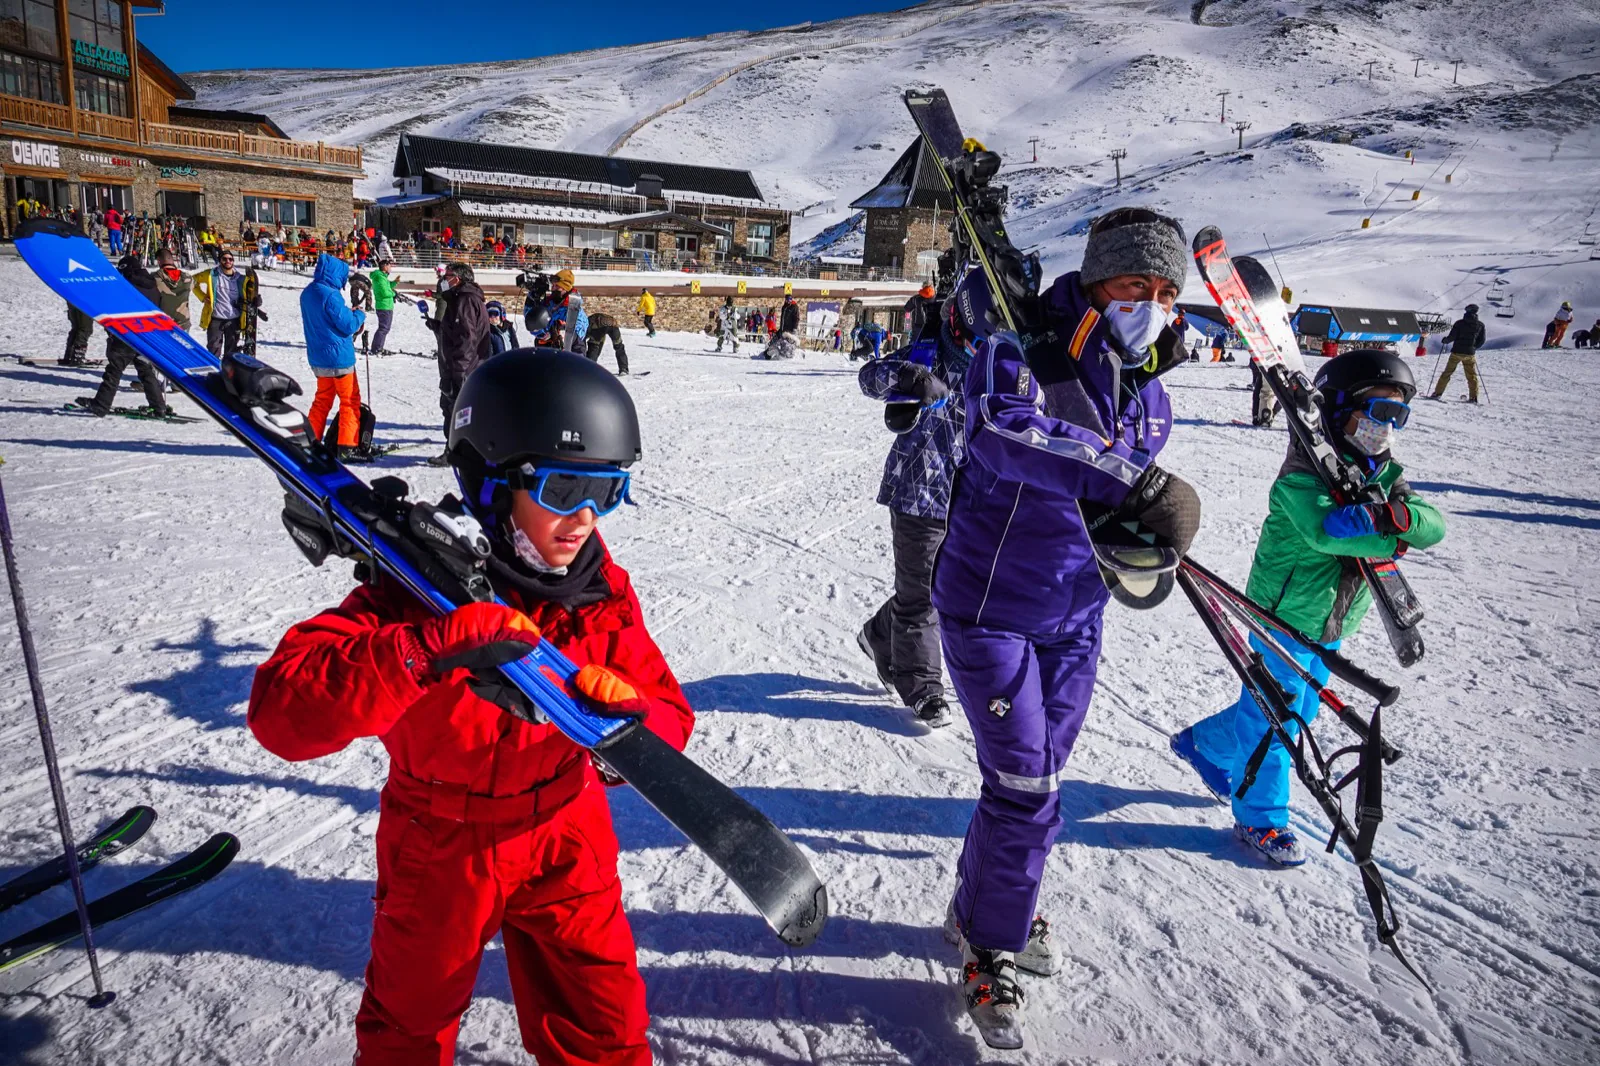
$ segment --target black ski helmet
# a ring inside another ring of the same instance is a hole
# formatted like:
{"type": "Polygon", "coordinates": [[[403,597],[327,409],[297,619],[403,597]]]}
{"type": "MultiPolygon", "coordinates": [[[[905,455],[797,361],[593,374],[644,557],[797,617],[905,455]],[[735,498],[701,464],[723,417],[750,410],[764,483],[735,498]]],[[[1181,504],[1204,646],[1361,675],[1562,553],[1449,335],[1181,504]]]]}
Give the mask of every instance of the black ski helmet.
{"type": "Polygon", "coordinates": [[[487,525],[497,526],[508,501],[495,500],[491,482],[521,464],[538,459],[597,462],[626,468],[642,455],[638,416],[631,397],[619,379],[593,361],[572,353],[524,347],[500,354],[480,364],[466,379],[458,394],[452,415],[447,454],[458,475],[467,503],[487,525]]]}
{"type": "Polygon", "coordinates": [[[1416,392],[1416,384],[1410,367],[1402,357],[1392,351],[1365,348],[1347,351],[1329,360],[1315,373],[1314,384],[1321,394],[1325,428],[1338,439],[1344,439],[1343,427],[1365,391],[1379,386],[1390,386],[1401,390],[1403,401],[1410,403],[1416,392]]]}

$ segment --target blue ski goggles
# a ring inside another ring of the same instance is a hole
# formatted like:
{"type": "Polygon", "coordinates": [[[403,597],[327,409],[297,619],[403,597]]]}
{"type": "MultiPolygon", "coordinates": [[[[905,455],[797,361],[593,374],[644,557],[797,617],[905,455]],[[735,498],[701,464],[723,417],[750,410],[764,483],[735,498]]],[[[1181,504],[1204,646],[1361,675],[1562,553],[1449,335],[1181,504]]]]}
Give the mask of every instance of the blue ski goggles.
{"type": "Polygon", "coordinates": [[[539,505],[556,514],[570,515],[586,508],[593,510],[597,517],[611,513],[624,503],[633,503],[628,493],[630,473],[616,468],[550,463],[537,465],[528,464],[508,472],[506,480],[509,488],[529,491],[539,505]]]}
{"type": "Polygon", "coordinates": [[[1411,412],[1408,404],[1400,400],[1389,398],[1371,398],[1362,402],[1359,407],[1374,422],[1387,423],[1398,429],[1404,428],[1408,421],[1411,412]]]}

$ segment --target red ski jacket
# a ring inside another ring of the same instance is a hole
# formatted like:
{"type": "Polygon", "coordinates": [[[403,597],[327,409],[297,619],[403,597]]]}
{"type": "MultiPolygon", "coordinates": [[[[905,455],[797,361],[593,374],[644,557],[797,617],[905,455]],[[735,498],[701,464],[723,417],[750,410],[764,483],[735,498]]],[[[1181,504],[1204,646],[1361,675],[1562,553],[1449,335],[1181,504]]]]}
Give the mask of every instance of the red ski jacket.
{"type": "MultiPolygon", "coordinates": [[[[339,751],[358,737],[379,736],[390,754],[392,766],[417,781],[454,785],[479,796],[507,796],[528,792],[573,772],[591,773],[582,749],[551,725],[528,724],[471,692],[467,670],[456,670],[431,687],[420,687],[405,664],[404,626],[431,618],[431,612],[404,588],[386,578],[377,587],[357,587],[340,606],[292,627],[254,677],[247,724],[263,747],[290,761],[308,760],[339,751]]],[[[686,743],[694,721],[687,699],[646,629],[628,574],[613,562],[601,544],[604,559],[598,574],[610,593],[601,601],[570,609],[557,603],[522,599],[513,592],[506,600],[526,613],[549,640],[577,664],[599,663],[629,681],[649,703],[644,725],[680,751],[686,743]]]]}

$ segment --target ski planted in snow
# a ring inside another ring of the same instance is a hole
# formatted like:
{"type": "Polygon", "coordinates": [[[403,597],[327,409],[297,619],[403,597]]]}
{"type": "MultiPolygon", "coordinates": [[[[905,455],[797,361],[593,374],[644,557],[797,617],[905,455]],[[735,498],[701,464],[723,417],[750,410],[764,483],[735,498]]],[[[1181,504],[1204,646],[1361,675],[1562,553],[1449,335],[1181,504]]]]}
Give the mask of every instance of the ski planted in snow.
{"type": "MultiPolygon", "coordinates": [[[[1282,407],[1291,433],[1336,501],[1342,504],[1381,501],[1377,487],[1368,485],[1359,467],[1339,454],[1322,429],[1320,397],[1309,380],[1280,293],[1265,268],[1251,257],[1230,258],[1221,230],[1209,225],[1196,233],[1192,247],[1201,275],[1228,321],[1246,343],[1252,358],[1282,407]]],[[[1424,614],[1418,600],[1393,559],[1357,560],[1401,665],[1412,666],[1423,657],[1424,647],[1418,626],[1424,614]]]]}
{"type": "Polygon", "coordinates": [[[242,351],[253,357],[257,354],[258,332],[258,323],[266,317],[260,310],[259,277],[254,267],[248,267],[241,283],[241,303],[239,327],[239,344],[242,351]]]}
{"type": "MultiPolygon", "coordinates": [[[[364,580],[390,576],[439,613],[493,596],[486,574],[487,539],[473,518],[445,507],[408,500],[409,489],[399,477],[379,478],[370,487],[347,470],[323,444],[312,438],[305,415],[284,400],[302,392],[295,380],[243,353],[217,360],[126,282],[88,239],[51,220],[32,220],[17,229],[16,244],[25,261],[46,284],[147,358],[272,469],[286,490],[284,525],[314,565],[332,556],[354,559],[364,580]]],[[[785,943],[802,948],[816,939],[828,917],[827,891],[803,853],[759,810],[636,721],[592,714],[569,691],[576,667],[552,645],[543,640],[530,656],[501,668],[538,713],[622,777],[726,873],[785,943]]]]}
{"type": "MultiPolygon", "coordinates": [[[[239,850],[238,839],[227,833],[218,833],[196,850],[135,882],[90,902],[87,907],[91,925],[96,928],[130,915],[209,881],[229,865],[239,850]]],[[[74,910],[42,924],[0,945],[0,973],[63,946],[82,936],[78,914],[74,910]]]]}
{"type": "MultiPolygon", "coordinates": [[[[1023,254],[1010,239],[1003,222],[1004,190],[990,181],[1000,169],[1001,157],[963,134],[945,90],[906,91],[903,100],[937,163],[938,171],[955,205],[955,220],[951,226],[957,263],[975,263],[983,272],[1005,328],[1014,334],[1024,353],[1044,337],[1036,336],[1031,318],[1043,275],[1037,254],[1023,254]]],[[[1163,602],[1173,588],[1179,553],[1140,522],[1088,500],[1077,502],[1106,586],[1118,601],[1137,609],[1153,608],[1163,602]]]]}
{"type": "MultiPolygon", "coordinates": [[[[77,843],[76,850],[80,870],[86,871],[105,859],[116,855],[138,842],[156,820],[156,812],[148,806],[136,806],[88,840],[77,843]]],[[[65,855],[60,855],[28,870],[0,886],[0,912],[68,880],[69,873],[65,855]]]]}

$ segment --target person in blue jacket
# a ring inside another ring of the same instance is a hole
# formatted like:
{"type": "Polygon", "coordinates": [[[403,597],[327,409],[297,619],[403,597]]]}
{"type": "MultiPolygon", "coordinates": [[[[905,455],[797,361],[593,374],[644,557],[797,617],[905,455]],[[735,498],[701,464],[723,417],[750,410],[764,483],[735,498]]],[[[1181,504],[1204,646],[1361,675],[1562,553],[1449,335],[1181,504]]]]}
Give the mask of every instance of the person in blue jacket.
{"type": "Polygon", "coordinates": [[[342,260],[321,252],[318,257],[311,283],[301,292],[300,305],[308,361],[317,380],[316,393],[307,417],[315,437],[321,440],[326,422],[336,396],[339,402],[337,442],[341,459],[358,458],[356,451],[359,444],[361,398],[356,373],[354,338],[364,327],[366,315],[346,305],[342,290],[349,277],[351,267],[342,260]]]}
{"type": "Polygon", "coordinates": [[[1121,208],[1092,224],[1081,270],[1059,277],[1031,308],[1028,351],[1016,334],[997,330],[986,287],[969,272],[952,298],[958,326],[975,353],[963,383],[966,411],[965,457],[955,476],[946,535],[934,573],[933,589],[946,661],[975,740],[983,787],[964,841],[946,933],[964,949],[962,978],[969,1014],[991,1047],[1021,1046],[1023,997],[1016,970],[1049,975],[1060,965],[1047,923],[1035,912],[1045,863],[1062,820],[1058,791],[1066,760],[1082,727],[1094,685],[1107,592],[1081,516],[1080,500],[1119,511],[1165,537],[1181,554],[1199,529],[1199,500],[1192,486],[1154,463],[1171,429],[1172,412],[1159,375],[1186,359],[1179,338],[1165,323],[1187,273],[1190,252],[1180,223],[1144,208],[1121,208]]]}

